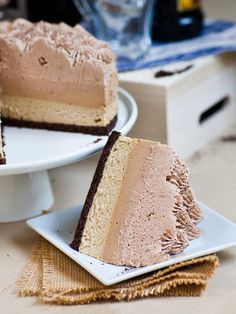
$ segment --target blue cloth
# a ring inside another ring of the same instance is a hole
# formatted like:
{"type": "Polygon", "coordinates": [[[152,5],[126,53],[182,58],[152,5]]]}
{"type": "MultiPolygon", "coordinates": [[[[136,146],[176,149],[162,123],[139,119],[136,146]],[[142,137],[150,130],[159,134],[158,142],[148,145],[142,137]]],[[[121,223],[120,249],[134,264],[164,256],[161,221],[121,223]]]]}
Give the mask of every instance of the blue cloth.
{"type": "Polygon", "coordinates": [[[230,21],[216,20],[209,20],[205,22],[203,33],[199,37],[179,42],[170,43],[154,42],[152,46],[146,55],[138,60],[133,61],[127,59],[117,60],[118,71],[121,72],[153,67],[179,61],[191,60],[197,58],[210,55],[214,55],[225,52],[236,51],[236,23],[230,21]]]}

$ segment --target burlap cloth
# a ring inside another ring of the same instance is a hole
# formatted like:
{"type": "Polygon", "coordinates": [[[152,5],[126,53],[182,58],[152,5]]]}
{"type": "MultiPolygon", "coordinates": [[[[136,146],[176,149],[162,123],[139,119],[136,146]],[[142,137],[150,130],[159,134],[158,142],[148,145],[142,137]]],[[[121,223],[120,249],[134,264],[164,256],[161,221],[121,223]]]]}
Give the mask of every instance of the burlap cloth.
{"type": "Polygon", "coordinates": [[[150,273],[140,277],[110,286],[105,286],[99,282],[86,271],[56,248],[41,237],[34,247],[30,258],[17,282],[18,293],[22,296],[38,296],[42,301],[63,304],[81,304],[88,303],[100,300],[130,300],[143,297],[152,296],[199,296],[206,287],[208,278],[213,274],[218,265],[218,258],[214,255],[210,255],[173,265],[164,269],[150,273]]]}

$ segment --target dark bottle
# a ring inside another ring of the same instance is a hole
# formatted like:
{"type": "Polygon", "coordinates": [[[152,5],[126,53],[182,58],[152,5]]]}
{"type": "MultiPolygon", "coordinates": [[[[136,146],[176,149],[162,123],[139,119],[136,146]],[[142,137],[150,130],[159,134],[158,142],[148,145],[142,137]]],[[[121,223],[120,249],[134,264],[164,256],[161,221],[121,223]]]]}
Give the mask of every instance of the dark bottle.
{"type": "Polygon", "coordinates": [[[203,28],[203,13],[201,7],[201,0],[156,0],[154,15],[154,19],[152,31],[152,37],[154,40],[169,41],[176,41],[194,37],[199,35],[203,28]]]}

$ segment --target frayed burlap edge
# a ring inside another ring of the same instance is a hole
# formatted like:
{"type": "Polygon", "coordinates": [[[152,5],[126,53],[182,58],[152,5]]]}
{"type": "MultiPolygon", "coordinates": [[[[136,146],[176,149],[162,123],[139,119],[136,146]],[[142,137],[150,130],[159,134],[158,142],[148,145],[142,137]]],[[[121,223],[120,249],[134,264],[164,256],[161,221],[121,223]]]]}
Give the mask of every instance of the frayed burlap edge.
{"type": "Polygon", "coordinates": [[[117,284],[110,286],[105,286],[99,282],[81,267],[44,239],[40,239],[34,247],[30,258],[22,274],[17,282],[17,287],[19,295],[24,296],[30,296],[35,295],[45,302],[64,304],[82,304],[104,300],[130,300],[143,297],[152,296],[198,296],[205,290],[207,283],[207,278],[211,277],[218,265],[218,258],[214,255],[205,256],[173,265],[164,269],[117,284]]]}
{"type": "Polygon", "coordinates": [[[37,240],[32,250],[31,255],[20,276],[16,283],[17,290],[18,290],[20,295],[25,296],[35,295],[39,295],[41,290],[42,284],[42,275],[41,275],[43,270],[42,267],[42,239],[40,238],[41,239],[37,240]]]}

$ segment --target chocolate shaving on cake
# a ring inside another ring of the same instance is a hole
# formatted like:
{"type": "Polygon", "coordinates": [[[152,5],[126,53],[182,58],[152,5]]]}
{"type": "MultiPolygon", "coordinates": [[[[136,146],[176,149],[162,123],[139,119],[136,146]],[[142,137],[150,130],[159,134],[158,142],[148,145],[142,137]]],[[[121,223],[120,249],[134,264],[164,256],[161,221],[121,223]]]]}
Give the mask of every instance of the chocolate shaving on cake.
{"type": "Polygon", "coordinates": [[[23,19],[17,19],[14,21],[1,23],[0,34],[11,42],[18,46],[19,49],[23,51],[30,51],[38,41],[44,40],[45,44],[54,49],[62,51],[73,67],[78,63],[85,62],[88,58],[95,63],[100,65],[104,62],[108,64],[114,62],[115,58],[114,54],[113,54],[105,43],[98,40],[92,36],[79,25],[72,27],[63,23],[57,24],[53,24],[42,21],[34,24],[23,19]]]}

